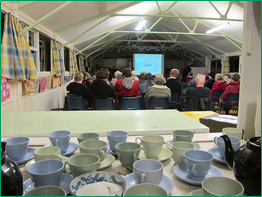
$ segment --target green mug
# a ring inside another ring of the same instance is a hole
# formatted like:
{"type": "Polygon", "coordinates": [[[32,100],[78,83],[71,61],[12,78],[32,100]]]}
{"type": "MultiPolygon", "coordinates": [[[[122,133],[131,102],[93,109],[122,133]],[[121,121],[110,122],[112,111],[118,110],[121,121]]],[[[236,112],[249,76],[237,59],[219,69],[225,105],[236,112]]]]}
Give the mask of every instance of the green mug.
{"type": "Polygon", "coordinates": [[[80,153],[88,153],[97,155],[100,159],[100,163],[101,162],[105,159],[105,155],[107,150],[107,143],[105,141],[97,140],[86,140],[88,141],[84,141],[79,144],[80,153]]]}
{"type": "Polygon", "coordinates": [[[192,142],[192,141],[194,134],[192,131],[184,130],[177,130],[173,131],[173,142],[179,141],[183,141],[192,142]]]}
{"type": "Polygon", "coordinates": [[[66,191],[61,188],[57,186],[40,186],[42,187],[38,187],[31,190],[24,194],[24,196],[67,196],[66,191]]]}
{"type": "Polygon", "coordinates": [[[51,146],[49,147],[43,147],[38,149],[34,151],[34,155],[35,161],[38,161],[50,159],[54,159],[62,161],[61,151],[59,147],[55,146],[51,146]]]}
{"type": "Polygon", "coordinates": [[[223,128],[222,131],[223,134],[227,134],[229,136],[236,137],[240,139],[242,139],[243,131],[243,130],[235,128],[227,127],[225,128],[223,128]]]}
{"type": "Polygon", "coordinates": [[[71,172],[72,173],[74,177],[76,177],[80,175],[85,173],[97,171],[97,170],[100,165],[100,159],[97,155],[93,154],[85,153],[81,153],[76,155],[71,156],[67,162],[66,161],[65,165],[69,165],[71,172]]]}
{"type": "Polygon", "coordinates": [[[99,138],[99,134],[95,133],[82,133],[78,135],[77,138],[79,144],[84,141],[89,140],[98,140],[99,138]]]}
{"type": "Polygon", "coordinates": [[[172,155],[175,163],[175,165],[180,164],[184,162],[184,158],[183,153],[186,151],[190,150],[194,150],[195,148],[194,144],[190,142],[182,141],[177,141],[179,142],[174,142],[173,144],[172,153],[173,151],[172,155]]]}
{"type": "Polygon", "coordinates": [[[123,143],[119,143],[115,146],[116,148],[117,154],[120,161],[123,167],[128,168],[126,169],[132,170],[133,166],[133,163],[138,159],[138,155],[139,155],[141,149],[141,145],[138,144],[133,142],[121,142],[123,143]]]}

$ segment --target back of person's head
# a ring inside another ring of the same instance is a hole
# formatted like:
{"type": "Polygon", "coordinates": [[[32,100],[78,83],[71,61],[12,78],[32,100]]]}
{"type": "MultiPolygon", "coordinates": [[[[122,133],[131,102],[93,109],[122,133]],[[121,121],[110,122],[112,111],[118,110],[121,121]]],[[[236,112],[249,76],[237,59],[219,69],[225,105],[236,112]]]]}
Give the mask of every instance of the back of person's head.
{"type": "Polygon", "coordinates": [[[179,75],[179,70],[174,68],[175,69],[171,69],[170,74],[171,75],[177,78],[179,75]]]}
{"type": "Polygon", "coordinates": [[[162,76],[156,76],[154,79],[155,84],[160,85],[164,85],[166,83],[166,79],[162,76]]]}
{"type": "Polygon", "coordinates": [[[84,76],[82,72],[77,72],[76,74],[75,72],[74,80],[77,81],[82,81],[84,76]]]}
{"type": "Polygon", "coordinates": [[[160,72],[156,72],[155,75],[155,77],[162,76],[164,75],[160,72]]]}
{"type": "Polygon", "coordinates": [[[223,80],[223,75],[221,73],[217,73],[215,76],[216,81],[221,80],[223,80]]]}
{"type": "Polygon", "coordinates": [[[240,75],[238,73],[234,73],[231,77],[232,80],[235,81],[239,81],[240,79],[240,75]]]}
{"type": "Polygon", "coordinates": [[[145,80],[152,80],[153,78],[152,74],[149,72],[150,73],[146,73],[145,78],[145,80]]]}
{"type": "Polygon", "coordinates": [[[121,79],[122,77],[122,71],[121,73],[118,69],[116,72],[115,70],[114,77],[114,78],[121,79]]]}
{"type": "Polygon", "coordinates": [[[135,70],[133,70],[132,72],[131,70],[131,75],[134,76],[138,75],[137,74],[135,70]]]}
{"type": "Polygon", "coordinates": [[[123,76],[126,77],[131,77],[132,76],[131,71],[130,69],[126,68],[125,68],[122,73],[123,76]]]}
{"type": "Polygon", "coordinates": [[[139,76],[140,78],[144,78],[146,74],[147,74],[145,70],[141,71],[139,76]]]}
{"type": "Polygon", "coordinates": [[[106,68],[103,68],[99,69],[99,70],[97,74],[97,78],[100,79],[108,79],[110,74],[109,70],[106,68]]]}
{"type": "Polygon", "coordinates": [[[201,74],[199,74],[196,76],[196,80],[194,81],[196,81],[196,85],[203,85],[204,84],[206,80],[205,79],[205,75],[201,74]]]}

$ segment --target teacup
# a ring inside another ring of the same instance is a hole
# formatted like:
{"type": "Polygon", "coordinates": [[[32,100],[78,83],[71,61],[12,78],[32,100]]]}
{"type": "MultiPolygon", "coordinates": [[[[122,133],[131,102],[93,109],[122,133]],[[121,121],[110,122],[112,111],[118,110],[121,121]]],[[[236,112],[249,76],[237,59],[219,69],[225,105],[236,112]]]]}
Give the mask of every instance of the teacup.
{"type": "Polygon", "coordinates": [[[88,153],[97,155],[100,159],[100,163],[101,162],[105,159],[105,155],[107,150],[107,143],[103,141],[99,140],[86,140],[88,141],[84,141],[79,144],[80,153],[88,153]]]}
{"type": "Polygon", "coordinates": [[[34,153],[34,157],[36,162],[37,161],[51,159],[55,159],[62,160],[61,155],[61,151],[59,147],[53,146],[51,147],[44,147],[37,149],[34,153]]]}
{"type": "Polygon", "coordinates": [[[77,138],[79,144],[83,141],[90,140],[90,139],[94,140],[98,140],[99,138],[99,134],[95,133],[82,133],[78,135],[77,138]]]}
{"type": "MultiPolygon", "coordinates": [[[[217,146],[221,159],[223,159],[224,161],[225,157],[225,145],[224,141],[222,137],[215,137],[214,140],[214,142],[217,146]]],[[[229,138],[231,142],[232,146],[235,151],[238,149],[239,149],[241,141],[239,138],[234,137],[230,136],[229,138]]]]}
{"type": "Polygon", "coordinates": [[[225,177],[209,177],[202,181],[202,186],[203,192],[205,196],[242,196],[244,191],[244,188],[242,184],[236,180],[225,177]]]}
{"type": "Polygon", "coordinates": [[[173,131],[173,142],[179,141],[183,141],[192,142],[192,141],[194,134],[192,131],[184,130],[177,130],[173,131]]]}
{"type": "Polygon", "coordinates": [[[64,164],[62,161],[58,160],[42,160],[31,164],[28,168],[27,170],[33,182],[35,183],[35,187],[50,185],[59,186],[62,174],[64,168],[64,164]]]}
{"type": "Polygon", "coordinates": [[[235,137],[241,139],[242,139],[243,131],[243,130],[235,128],[227,127],[222,129],[222,133],[227,135],[230,136],[235,137]]]}
{"type": "Polygon", "coordinates": [[[135,142],[141,145],[142,145],[146,158],[158,159],[161,152],[164,141],[164,138],[162,136],[156,135],[145,135],[147,136],[137,137],[135,140],[135,142]]]}
{"type": "Polygon", "coordinates": [[[158,184],[161,182],[163,173],[163,164],[159,161],[152,159],[145,159],[141,160],[137,160],[133,165],[133,170],[134,178],[137,184],[142,183],[151,183],[158,184]]]}
{"type": "Polygon", "coordinates": [[[183,153],[186,151],[190,150],[194,150],[195,148],[194,144],[190,142],[182,141],[177,141],[179,142],[175,142],[174,141],[172,150],[173,154],[173,158],[175,162],[175,165],[183,163],[184,161],[183,153]]]}
{"type": "Polygon", "coordinates": [[[61,152],[63,152],[67,150],[69,145],[70,139],[70,134],[72,134],[68,131],[62,130],[58,131],[55,131],[49,134],[49,138],[53,146],[56,146],[60,148],[61,150],[61,152]]]}
{"type": "Polygon", "coordinates": [[[23,158],[25,156],[28,146],[29,142],[29,138],[27,137],[13,137],[15,138],[10,138],[4,141],[7,142],[6,147],[6,154],[10,159],[23,158]]]}
{"type": "Polygon", "coordinates": [[[118,143],[116,146],[117,154],[120,161],[123,167],[127,168],[128,169],[132,169],[133,165],[133,164],[138,158],[139,152],[140,154],[141,146],[139,144],[131,142],[121,142],[123,143],[118,143]]]}
{"type": "Polygon", "coordinates": [[[61,187],[53,186],[43,186],[35,188],[24,194],[24,196],[65,196],[67,195],[65,191],[65,189],[64,191],[61,187]]]}
{"type": "Polygon", "coordinates": [[[186,166],[187,172],[188,175],[193,178],[201,178],[207,175],[208,172],[211,166],[211,163],[213,159],[213,155],[205,151],[199,150],[190,150],[183,153],[183,154],[186,166]]]}
{"type": "Polygon", "coordinates": [[[109,145],[110,148],[112,152],[115,152],[116,150],[115,145],[122,142],[126,142],[127,137],[128,133],[124,131],[108,131],[107,133],[107,137],[109,145]]]}
{"type": "Polygon", "coordinates": [[[135,185],[129,188],[124,192],[123,196],[168,196],[168,193],[161,187],[155,184],[146,183],[142,183],[142,184],[135,185]]]}
{"type": "Polygon", "coordinates": [[[74,177],[76,177],[80,175],[85,173],[97,171],[97,170],[99,166],[100,159],[97,155],[93,154],[86,153],[82,153],[70,157],[68,161],[67,163],[66,161],[66,165],[68,164],[74,177]]]}

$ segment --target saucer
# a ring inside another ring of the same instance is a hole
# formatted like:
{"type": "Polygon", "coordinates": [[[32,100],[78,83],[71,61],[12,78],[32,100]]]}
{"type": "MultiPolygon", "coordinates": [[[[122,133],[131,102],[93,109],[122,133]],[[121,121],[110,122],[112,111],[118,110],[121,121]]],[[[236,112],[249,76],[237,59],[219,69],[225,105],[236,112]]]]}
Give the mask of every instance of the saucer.
{"type": "Polygon", "coordinates": [[[18,165],[23,164],[34,158],[34,153],[35,149],[33,148],[27,148],[26,155],[25,153],[24,157],[11,159],[12,158],[9,158],[18,164],[18,165]]]}
{"type": "Polygon", "coordinates": [[[212,165],[211,165],[210,169],[205,177],[199,178],[193,178],[188,176],[185,163],[184,163],[176,165],[173,169],[173,173],[174,172],[176,176],[185,182],[194,185],[201,185],[202,181],[207,178],[215,176],[223,176],[222,172],[216,167],[212,165]]]}
{"type": "MultiPolygon", "coordinates": [[[[66,151],[61,151],[61,155],[63,156],[67,156],[75,152],[78,148],[78,144],[77,144],[73,142],[69,142],[69,146],[66,151]]],[[[46,145],[43,147],[48,147],[53,145],[51,143],[46,145]]]]}
{"type": "Polygon", "coordinates": [[[107,144],[107,152],[112,155],[117,156],[117,152],[116,151],[112,151],[110,148],[109,144],[107,144]]]}
{"type": "MultiPolygon", "coordinates": [[[[173,141],[171,140],[172,141],[167,141],[166,143],[166,147],[170,149],[171,151],[173,148],[173,141]]],[[[200,145],[196,142],[192,142],[194,141],[191,142],[194,144],[196,150],[199,150],[200,149],[200,145]]]]}
{"type": "Polygon", "coordinates": [[[99,168],[97,169],[99,170],[109,167],[112,163],[113,165],[114,160],[115,162],[115,157],[113,155],[106,153],[105,158],[100,164],[99,168]]]}
{"type": "MultiPolygon", "coordinates": [[[[30,165],[34,163],[35,163],[35,159],[31,159],[33,160],[28,161],[25,166],[26,171],[30,165]]],[[[62,160],[63,163],[64,161],[64,163],[68,161],[69,158],[64,156],[61,156],[62,160]]],[[[66,168],[67,171],[69,169],[70,170],[68,165],[66,165],[65,169],[66,168]]]]}
{"type": "MultiPolygon", "coordinates": [[[[168,159],[172,156],[172,151],[164,147],[162,147],[162,149],[158,159],[160,161],[164,161],[168,159]]],[[[138,157],[138,159],[146,159],[146,157],[142,148],[138,157]]]]}
{"type": "MultiPolygon", "coordinates": [[[[161,182],[158,185],[167,191],[168,195],[169,194],[173,191],[174,188],[174,184],[172,180],[168,177],[164,175],[163,174],[161,182]]],[[[133,173],[129,174],[125,176],[124,177],[126,181],[126,189],[127,189],[132,186],[137,185],[137,183],[135,181],[133,173]]]]}
{"type": "Polygon", "coordinates": [[[212,148],[207,151],[213,155],[213,160],[217,162],[222,164],[226,164],[226,161],[223,159],[221,157],[218,151],[218,150],[217,146],[216,148],[212,148]]]}
{"type": "Polygon", "coordinates": [[[202,188],[201,189],[197,189],[187,194],[187,196],[205,196],[203,191],[202,188]]]}
{"type": "MultiPolygon", "coordinates": [[[[70,193],[70,189],[69,188],[70,184],[73,179],[73,177],[71,177],[71,176],[64,173],[63,172],[61,179],[59,187],[60,187],[65,190],[68,195],[70,193]]],[[[34,183],[31,178],[29,178],[23,182],[23,195],[27,192],[35,188],[34,183]]]]}

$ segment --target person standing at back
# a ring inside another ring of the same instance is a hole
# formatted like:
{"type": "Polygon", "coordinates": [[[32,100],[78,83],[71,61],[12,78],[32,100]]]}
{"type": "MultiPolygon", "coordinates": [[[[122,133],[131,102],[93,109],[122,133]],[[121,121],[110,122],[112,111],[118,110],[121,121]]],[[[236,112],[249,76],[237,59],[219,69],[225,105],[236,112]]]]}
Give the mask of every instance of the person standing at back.
{"type": "MultiPolygon", "coordinates": [[[[140,96],[139,85],[139,81],[137,80],[132,79],[131,74],[131,70],[127,68],[125,68],[122,73],[122,75],[123,79],[121,79],[117,80],[116,85],[115,83],[115,87],[116,95],[119,97],[133,97],[140,96]]],[[[118,102],[117,100],[116,102],[118,102]]]]}

